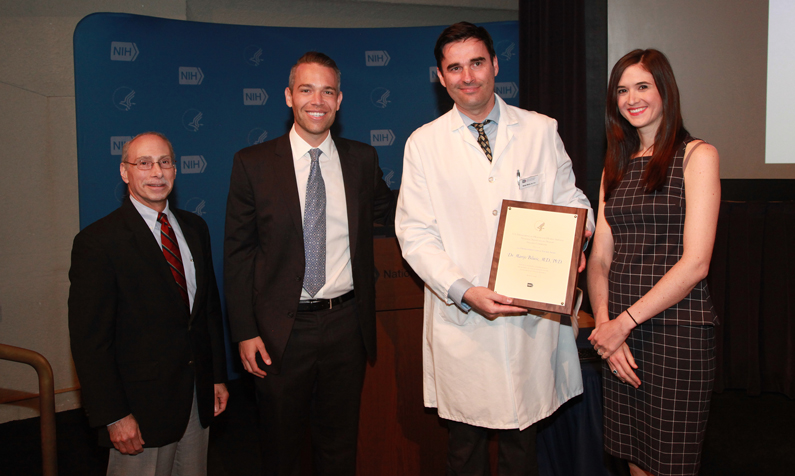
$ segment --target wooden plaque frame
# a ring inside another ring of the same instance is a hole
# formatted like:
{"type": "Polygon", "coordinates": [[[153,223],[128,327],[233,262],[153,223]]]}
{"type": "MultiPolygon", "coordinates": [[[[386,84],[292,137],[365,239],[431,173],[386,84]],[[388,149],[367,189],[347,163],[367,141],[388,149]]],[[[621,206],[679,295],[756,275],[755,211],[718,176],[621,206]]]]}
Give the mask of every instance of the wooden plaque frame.
{"type": "MultiPolygon", "coordinates": [[[[564,302],[556,303],[530,300],[515,296],[511,296],[514,305],[530,309],[569,315],[573,312],[577,285],[580,254],[583,248],[584,236],[587,220],[587,209],[542,204],[509,200],[503,200],[498,231],[494,251],[488,288],[503,295],[499,289],[495,289],[500,261],[504,253],[509,252],[504,249],[505,228],[514,226],[509,220],[508,213],[512,208],[558,213],[573,216],[571,231],[574,235],[568,266],[569,270],[567,279],[558,285],[566,287],[564,302]]],[[[528,281],[528,287],[533,287],[532,283],[528,281]]]]}

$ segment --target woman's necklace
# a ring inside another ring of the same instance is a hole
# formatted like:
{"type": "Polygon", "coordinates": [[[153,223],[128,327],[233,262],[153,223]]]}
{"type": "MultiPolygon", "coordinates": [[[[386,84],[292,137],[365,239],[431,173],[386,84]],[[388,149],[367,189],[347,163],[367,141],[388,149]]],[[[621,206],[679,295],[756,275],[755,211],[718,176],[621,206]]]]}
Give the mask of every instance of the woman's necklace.
{"type": "Polygon", "coordinates": [[[654,144],[652,144],[641,153],[638,157],[644,157],[648,155],[646,155],[654,146],[654,144]]]}

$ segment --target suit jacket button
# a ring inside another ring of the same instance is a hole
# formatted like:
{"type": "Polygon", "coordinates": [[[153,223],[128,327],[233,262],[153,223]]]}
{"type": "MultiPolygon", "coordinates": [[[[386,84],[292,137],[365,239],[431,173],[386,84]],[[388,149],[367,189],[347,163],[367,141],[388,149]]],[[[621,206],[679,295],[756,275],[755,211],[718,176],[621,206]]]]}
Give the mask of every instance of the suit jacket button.
{"type": "Polygon", "coordinates": [[[192,360],[188,362],[188,365],[192,365],[194,364],[194,360],[193,362],[192,360]]]}
{"type": "Polygon", "coordinates": [[[292,312],[288,312],[288,317],[293,317],[294,315],[294,313],[292,312]]]}

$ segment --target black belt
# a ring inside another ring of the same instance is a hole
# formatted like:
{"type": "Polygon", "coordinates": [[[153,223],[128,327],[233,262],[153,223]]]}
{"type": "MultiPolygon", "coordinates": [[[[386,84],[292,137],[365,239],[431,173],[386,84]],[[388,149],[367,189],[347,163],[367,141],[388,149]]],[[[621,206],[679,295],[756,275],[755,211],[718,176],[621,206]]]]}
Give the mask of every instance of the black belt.
{"type": "Polygon", "coordinates": [[[354,291],[349,292],[336,298],[327,299],[303,300],[299,302],[297,310],[299,312],[308,312],[319,311],[334,308],[332,307],[338,306],[347,301],[354,298],[354,291]]]}

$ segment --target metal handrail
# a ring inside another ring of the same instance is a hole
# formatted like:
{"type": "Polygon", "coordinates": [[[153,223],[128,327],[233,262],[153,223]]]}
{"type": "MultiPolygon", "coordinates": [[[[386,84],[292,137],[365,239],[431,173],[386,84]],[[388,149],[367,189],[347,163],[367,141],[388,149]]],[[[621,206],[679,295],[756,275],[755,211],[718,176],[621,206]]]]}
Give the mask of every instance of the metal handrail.
{"type": "Polygon", "coordinates": [[[43,476],[57,476],[58,472],[57,461],[56,427],[55,420],[54,383],[53,371],[50,364],[45,357],[34,351],[0,343],[0,359],[28,364],[36,370],[39,382],[40,416],[42,456],[42,470],[43,476]]]}

